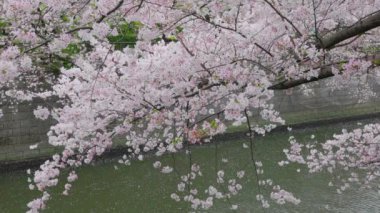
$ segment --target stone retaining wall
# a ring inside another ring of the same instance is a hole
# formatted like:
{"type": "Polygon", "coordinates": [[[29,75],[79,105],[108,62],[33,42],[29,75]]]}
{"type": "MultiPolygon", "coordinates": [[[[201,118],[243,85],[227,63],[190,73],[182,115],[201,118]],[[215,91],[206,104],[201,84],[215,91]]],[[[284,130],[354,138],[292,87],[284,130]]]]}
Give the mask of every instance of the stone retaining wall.
{"type": "Polygon", "coordinates": [[[0,160],[7,159],[18,156],[24,158],[29,156],[27,155],[38,154],[42,151],[40,150],[49,146],[46,141],[46,134],[53,122],[52,118],[44,121],[35,118],[33,112],[36,107],[40,105],[44,106],[46,103],[37,100],[30,103],[24,103],[4,105],[0,106],[3,112],[3,115],[0,119],[0,160]],[[29,146],[38,143],[38,148],[35,150],[29,150],[29,146]]]}
{"type": "Polygon", "coordinates": [[[272,102],[277,110],[283,113],[290,112],[310,110],[324,110],[328,109],[331,110],[335,109],[339,110],[343,107],[354,106],[359,104],[380,102],[380,76],[369,76],[366,80],[372,91],[377,93],[366,100],[364,94],[368,94],[363,86],[359,86],[358,83],[352,83],[340,89],[332,89],[331,83],[332,83],[331,79],[326,79],[322,81],[314,82],[307,85],[308,89],[301,86],[288,90],[281,90],[275,91],[275,95],[272,102]]]}

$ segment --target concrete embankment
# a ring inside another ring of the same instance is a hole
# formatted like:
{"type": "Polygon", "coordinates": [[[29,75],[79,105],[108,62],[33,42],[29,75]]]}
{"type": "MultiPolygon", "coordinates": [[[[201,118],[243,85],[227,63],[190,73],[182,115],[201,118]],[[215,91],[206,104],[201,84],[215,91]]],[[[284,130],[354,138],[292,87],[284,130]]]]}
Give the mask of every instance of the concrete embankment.
{"type": "MultiPolygon", "coordinates": [[[[367,123],[380,122],[380,113],[372,113],[370,114],[358,115],[347,117],[330,119],[315,121],[279,126],[273,130],[268,134],[275,134],[289,131],[288,128],[290,128],[294,131],[301,131],[307,129],[316,129],[323,126],[341,126],[342,128],[346,128],[350,126],[355,126],[357,122],[363,123],[367,123]]],[[[22,170],[30,168],[35,168],[42,164],[45,161],[51,158],[51,156],[45,156],[8,161],[0,161],[0,172],[9,172],[17,170],[22,170]]],[[[214,137],[213,141],[218,141],[218,142],[238,140],[247,138],[247,130],[243,127],[236,131],[227,133],[220,135],[214,137]]],[[[116,157],[121,156],[127,152],[127,148],[119,146],[106,151],[99,160],[111,159],[116,157]]]]}

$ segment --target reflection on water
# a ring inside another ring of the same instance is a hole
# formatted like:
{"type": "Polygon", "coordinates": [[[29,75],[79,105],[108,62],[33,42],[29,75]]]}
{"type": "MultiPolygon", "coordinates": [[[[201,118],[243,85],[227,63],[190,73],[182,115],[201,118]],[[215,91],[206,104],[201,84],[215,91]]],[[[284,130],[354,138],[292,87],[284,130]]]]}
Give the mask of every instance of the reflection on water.
{"type": "MultiPolygon", "coordinates": [[[[132,166],[126,167],[118,164],[114,161],[100,163],[95,166],[89,166],[78,170],[79,180],[75,182],[70,196],[66,197],[60,194],[64,190],[62,185],[52,190],[53,198],[48,203],[48,208],[45,212],[159,212],[170,213],[191,211],[185,203],[177,203],[170,199],[170,193],[175,192],[179,178],[175,173],[164,175],[153,169],[152,163],[158,159],[153,157],[140,162],[133,162],[132,166]]],[[[300,141],[307,141],[312,133],[320,140],[330,137],[337,128],[325,127],[317,130],[312,129],[287,133],[276,133],[263,138],[256,139],[255,157],[264,163],[264,173],[260,178],[265,179],[270,178],[285,189],[292,192],[302,200],[300,205],[296,206],[288,204],[281,206],[273,203],[265,212],[306,212],[310,213],[329,212],[355,213],[380,212],[380,196],[375,189],[361,189],[353,187],[342,195],[337,194],[334,188],[328,186],[328,182],[332,178],[328,173],[310,175],[303,166],[293,165],[285,167],[279,167],[277,163],[285,158],[281,150],[288,146],[287,139],[291,134],[296,136],[300,141]]],[[[230,203],[239,205],[239,209],[234,212],[264,212],[256,200],[257,187],[250,160],[250,154],[249,149],[244,149],[242,145],[245,141],[230,141],[221,143],[217,146],[210,144],[192,148],[192,154],[193,162],[200,164],[204,176],[194,183],[200,193],[210,184],[216,185],[215,171],[222,169],[226,170],[226,176],[232,176],[237,170],[246,170],[246,175],[244,179],[243,189],[238,196],[231,198],[230,203]],[[228,163],[222,162],[222,158],[228,159],[228,163]]],[[[27,186],[27,174],[23,171],[0,174],[0,212],[26,212],[26,203],[39,193],[29,190],[27,186]]],[[[188,165],[188,158],[183,152],[175,155],[168,155],[161,158],[163,165],[172,165],[175,160],[175,167],[181,175],[187,173],[188,165]]],[[[214,207],[207,212],[233,212],[228,202],[216,201],[214,207]]],[[[270,190],[262,189],[268,195],[270,190]]]]}

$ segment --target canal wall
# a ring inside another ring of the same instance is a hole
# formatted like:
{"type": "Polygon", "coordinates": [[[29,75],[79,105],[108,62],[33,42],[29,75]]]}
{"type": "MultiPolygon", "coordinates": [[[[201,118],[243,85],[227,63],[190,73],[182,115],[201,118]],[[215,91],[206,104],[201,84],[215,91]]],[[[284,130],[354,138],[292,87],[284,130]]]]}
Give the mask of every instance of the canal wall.
{"type": "Polygon", "coordinates": [[[20,158],[24,159],[38,155],[45,151],[54,149],[48,145],[46,135],[51,125],[55,122],[50,118],[44,121],[35,118],[33,111],[39,106],[47,106],[46,102],[39,100],[35,100],[31,102],[24,102],[16,104],[5,101],[0,106],[2,110],[2,116],[0,119],[0,160],[10,160],[20,158]],[[33,150],[29,149],[29,147],[37,144],[37,148],[33,150]]]}

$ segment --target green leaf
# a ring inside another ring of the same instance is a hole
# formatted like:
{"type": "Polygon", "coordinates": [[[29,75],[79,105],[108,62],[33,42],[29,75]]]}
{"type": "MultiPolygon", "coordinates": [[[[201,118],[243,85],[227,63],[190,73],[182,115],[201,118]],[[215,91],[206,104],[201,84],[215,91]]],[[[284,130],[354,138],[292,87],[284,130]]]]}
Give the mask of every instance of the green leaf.
{"type": "Polygon", "coordinates": [[[9,25],[9,23],[5,21],[0,19],[0,36],[4,36],[8,34],[7,29],[7,28],[9,25]]]}
{"type": "Polygon", "coordinates": [[[68,56],[72,56],[79,53],[81,49],[80,48],[77,44],[71,43],[64,49],[62,49],[62,53],[64,53],[68,55],[68,56]]]}
{"type": "Polygon", "coordinates": [[[338,64],[339,70],[342,70],[340,71],[344,70],[344,66],[346,63],[347,62],[342,62],[338,64]]]}
{"type": "Polygon", "coordinates": [[[172,142],[172,144],[177,144],[182,142],[182,137],[178,137],[174,138],[174,140],[172,142]]]}
{"type": "Polygon", "coordinates": [[[2,20],[0,20],[0,29],[6,28],[8,25],[8,23],[2,20]]]}
{"type": "Polygon", "coordinates": [[[174,42],[178,41],[176,37],[177,36],[171,35],[166,38],[170,41],[174,41],[174,42]]]}
{"type": "Polygon", "coordinates": [[[182,32],[183,32],[184,28],[180,26],[177,26],[176,29],[176,33],[178,34],[182,32]]]}
{"type": "Polygon", "coordinates": [[[39,5],[39,9],[42,13],[43,12],[47,9],[48,9],[48,5],[44,3],[39,2],[41,3],[39,5]]]}
{"type": "Polygon", "coordinates": [[[380,59],[376,59],[372,61],[373,64],[377,66],[380,66],[380,59]]]}
{"type": "Polygon", "coordinates": [[[118,32],[118,35],[112,36],[108,36],[108,40],[112,45],[113,43],[116,50],[121,50],[125,48],[125,47],[129,47],[133,48],[135,45],[137,41],[137,37],[138,31],[141,27],[143,25],[139,22],[133,22],[127,23],[129,22],[124,22],[117,26],[116,28],[118,32]]]}
{"type": "Polygon", "coordinates": [[[70,22],[70,18],[65,14],[64,14],[62,15],[61,16],[61,20],[64,22],[70,22]]]}
{"type": "Polygon", "coordinates": [[[213,129],[217,129],[218,127],[218,122],[217,124],[216,120],[212,120],[210,123],[210,124],[213,129]]]}

